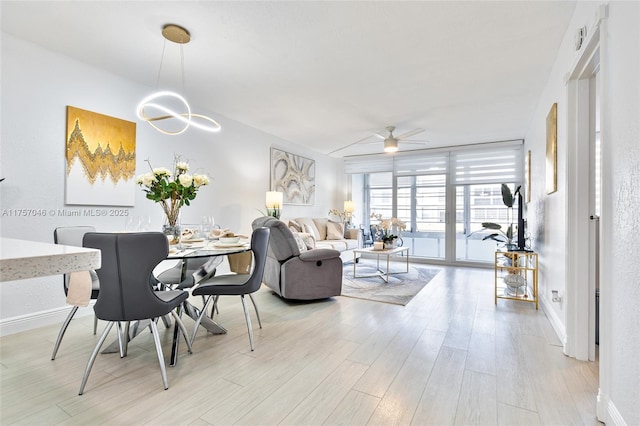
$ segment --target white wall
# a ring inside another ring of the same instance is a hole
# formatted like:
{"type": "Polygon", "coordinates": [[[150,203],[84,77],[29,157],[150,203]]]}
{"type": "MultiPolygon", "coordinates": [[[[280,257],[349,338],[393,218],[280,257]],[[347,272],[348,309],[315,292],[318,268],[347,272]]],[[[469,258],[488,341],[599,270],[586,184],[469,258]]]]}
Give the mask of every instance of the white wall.
{"type": "MultiPolygon", "coordinates": [[[[640,424],[640,407],[637,403],[640,389],[640,363],[637,358],[640,351],[640,311],[637,306],[640,301],[640,263],[629,258],[640,249],[638,242],[640,201],[640,79],[640,4],[636,2],[610,2],[606,27],[607,49],[601,61],[608,69],[602,83],[606,98],[609,141],[603,141],[603,158],[605,171],[610,171],[605,181],[602,215],[603,225],[602,257],[605,264],[601,300],[601,313],[608,313],[607,328],[601,330],[601,343],[606,342],[609,359],[604,360],[605,386],[609,402],[607,409],[610,423],[640,424]]],[[[525,139],[525,150],[532,150],[532,199],[527,212],[529,229],[533,236],[535,249],[540,253],[540,291],[550,316],[564,326],[565,320],[562,304],[549,303],[551,289],[565,290],[565,220],[567,211],[565,182],[567,157],[567,91],[563,80],[578,56],[572,44],[575,30],[585,25],[591,29],[599,2],[578,2],[571,22],[546,87],[542,94],[525,139]],[[553,102],[558,102],[558,192],[547,196],[544,185],[546,137],[545,118],[553,102]]]]}
{"type": "Polygon", "coordinates": [[[610,249],[605,255],[609,273],[603,282],[610,290],[606,296],[609,302],[608,311],[611,315],[608,329],[601,331],[610,335],[610,399],[628,425],[640,424],[640,362],[638,358],[640,351],[640,262],[630,258],[640,251],[640,73],[640,2],[611,2],[609,9],[608,38],[606,59],[609,76],[605,84],[608,95],[610,132],[608,155],[609,185],[602,191],[609,196],[604,200],[603,216],[607,218],[603,232],[607,238],[606,247],[610,249]]]}
{"type": "MultiPolygon", "coordinates": [[[[264,196],[269,187],[270,147],[274,146],[316,160],[316,196],[314,206],[284,206],[284,216],[326,216],[329,209],[342,204],[341,162],[210,112],[205,111],[221,123],[223,129],[218,135],[191,129],[179,136],[165,136],[135,118],[135,105],[154,88],[139,85],[6,34],[1,33],[1,115],[0,176],[7,179],[0,184],[0,236],[53,243],[53,229],[59,226],[90,224],[102,231],[123,230],[126,224],[123,217],[64,217],[56,214],[43,217],[12,217],[14,209],[76,210],[84,206],[64,206],[66,109],[67,105],[137,122],[137,175],[148,171],[147,158],[156,167],[163,166],[171,168],[174,152],[188,158],[191,168],[211,175],[211,184],[201,190],[192,205],[181,210],[183,223],[199,223],[203,214],[213,215],[218,223],[237,232],[249,233],[251,221],[260,215],[257,209],[264,210],[264,196]]],[[[0,286],[0,316],[3,334],[60,320],[67,312],[59,276],[12,282],[3,282],[0,286]]],[[[145,199],[143,191],[136,187],[135,207],[125,208],[130,215],[148,215],[152,217],[152,227],[160,230],[164,216],[159,205],[145,199]]],[[[203,109],[192,106],[198,112],[203,109]]]]}

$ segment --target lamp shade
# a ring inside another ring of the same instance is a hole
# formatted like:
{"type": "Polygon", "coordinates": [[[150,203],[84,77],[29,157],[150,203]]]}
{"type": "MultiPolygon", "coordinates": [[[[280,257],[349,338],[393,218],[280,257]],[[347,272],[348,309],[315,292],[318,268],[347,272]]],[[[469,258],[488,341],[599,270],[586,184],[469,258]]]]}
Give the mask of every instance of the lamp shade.
{"type": "Polygon", "coordinates": [[[345,200],[344,203],[344,211],[347,213],[353,213],[355,209],[354,208],[354,202],[351,200],[345,200]]]}
{"type": "Polygon", "coordinates": [[[267,208],[274,209],[280,209],[283,203],[283,193],[281,192],[273,191],[270,191],[266,192],[265,204],[267,208]]]}

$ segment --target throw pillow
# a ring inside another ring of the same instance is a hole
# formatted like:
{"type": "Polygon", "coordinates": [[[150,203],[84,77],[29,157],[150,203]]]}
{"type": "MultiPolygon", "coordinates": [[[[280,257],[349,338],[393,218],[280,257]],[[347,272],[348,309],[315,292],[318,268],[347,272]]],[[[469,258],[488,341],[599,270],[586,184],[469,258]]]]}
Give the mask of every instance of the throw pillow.
{"type": "Polygon", "coordinates": [[[326,240],[327,238],[327,227],[328,219],[326,218],[312,218],[312,221],[318,231],[318,237],[317,235],[318,240],[326,240]]]}
{"type": "Polygon", "coordinates": [[[304,226],[304,232],[311,235],[315,238],[317,238],[317,235],[314,229],[310,225],[306,224],[304,226]]]}
{"type": "Polygon", "coordinates": [[[296,242],[298,249],[301,253],[307,251],[307,247],[303,239],[300,234],[296,232],[292,232],[294,238],[296,242]]]}
{"type": "Polygon", "coordinates": [[[293,232],[303,232],[303,230],[301,226],[296,221],[290,220],[289,219],[288,226],[292,231],[293,232]]]}
{"type": "Polygon", "coordinates": [[[327,226],[327,240],[340,240],[344,239],[344,223],[328,221],[327,226]]]}
{"type": "Polygon", "coordinates": [[[320,240],[324,239],[321,234],[318,230],[314,222],[311,218],[307,218],[301,217],[303,218],[296,218],[295,220],[298,224],[302,226],[304,232],[309,233],[314,236],[315,240],[320,240]]]}
{"type": "Polygon", "coordinates": [[[305,244],[308,250],[311,250],[315,248],[315,243],[316,241],[312,234],[306,233],[299,233],[298,235],[301,237],[305,244]]]}

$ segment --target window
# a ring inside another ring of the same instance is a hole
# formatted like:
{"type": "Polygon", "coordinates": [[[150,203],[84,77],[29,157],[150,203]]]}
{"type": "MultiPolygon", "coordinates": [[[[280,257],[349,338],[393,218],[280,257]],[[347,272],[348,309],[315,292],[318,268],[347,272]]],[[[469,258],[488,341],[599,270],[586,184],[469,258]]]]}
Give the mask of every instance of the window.
{"type": "Polygon", "coordinates": [[[409,247],[412,256],[442,259],[449,262],[462,261],[492,262],[496,243],[490,240],[482,241],[483,235],[473,233],[482,229],[482,222],[495,222],[501,224],[505,231],[508,226],[508,210],[502,202],[501,183],[508,183],[513,189],[521,179],[522,167],[522,141],[511,141],[472,148],[414,151],[391,156],[387,155],[352,157],[345,159],[345,173],[352,175],[352,193],[360,195],[362,206],[355,209],[363,211],[362,224],[367,227],[371,222],[369,215],[374,212],[388,218],[396,217],[407,223],[407,230],[401,234],[405,245],[409,247]]]}

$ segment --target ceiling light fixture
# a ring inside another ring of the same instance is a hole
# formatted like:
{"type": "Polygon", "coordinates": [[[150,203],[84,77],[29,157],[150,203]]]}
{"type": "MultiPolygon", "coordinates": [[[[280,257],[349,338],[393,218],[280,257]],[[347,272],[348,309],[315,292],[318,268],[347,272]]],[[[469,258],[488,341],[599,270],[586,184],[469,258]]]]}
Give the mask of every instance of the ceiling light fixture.
{"type": "MultiPolygon", "coordinates": [[[[218,132],[222,127],[213,119],[204,115],[192,113],[189,105],[185,98],[177,93],[169,91],[158,91],[144,98],[137,106],[137,116],[148,123],[159,132],[169,135],[177,135],[182,133],[192,126],[208,132],[218,132]],[[180,127],[172,128],[158,125],[168,119],[174,119],[180,123],[180,127]],[[182,112],[176,113],[176,105],[182,112]]],[[[166,39],[180,45],[182,84],[184,92],[184,62],[183,45],[190,41],[190,34],[185,28],[172,24],[166,24],[162,30],[162,34],[165,39],[156,88],[159,84],[166,43],[166,39]]]]}
{"type": "Polygon", "coordinates": [[[398,140],[392,137],[390,137],[384,140],[384,152],[390,153],[397,152],[398,150],[398,140]]]}

